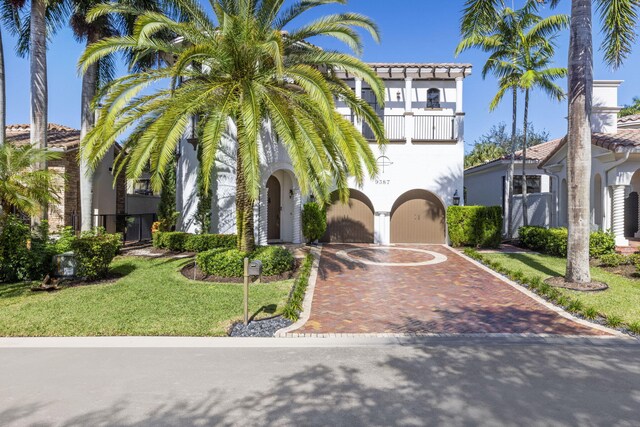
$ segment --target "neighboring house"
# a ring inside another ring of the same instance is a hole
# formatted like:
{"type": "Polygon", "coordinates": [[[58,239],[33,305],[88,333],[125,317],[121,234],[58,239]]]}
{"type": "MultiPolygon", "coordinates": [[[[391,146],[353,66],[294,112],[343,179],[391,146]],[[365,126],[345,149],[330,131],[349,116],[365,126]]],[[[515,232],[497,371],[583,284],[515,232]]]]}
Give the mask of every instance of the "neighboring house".
{"type": "MultiPolygon", "coordinates": [[[[612,230],[618,246],[623,247],[628,246],[630,238],[640,237],[638,219],[638,194],[640,190],[640,115],[629,116],[618,119],[617,115],[621,108],[618,105],[618,91],[621,81],[595,81],[593,94],[592,131],[591,212],[591,229],[612,230]]],[[[566,167],[567,147],[565,138],[549,156],[541,162],[540,168],[554,177],[553,183],[554,205],[551,226],[565,226],[567,222],[567,174],[566,167]]]]}
{"type": "MultiPolygon", "coordinates": [[[[386,83],[385,107],[378,106],[370,89],[360,80],[347,73],[338,73],[353,89],[357,96],[370,102],[383,120],[389,144],[380,151],[369,128],[356,120],[355,125],[370,142],[378,161],[379,173],[375,179],[367,181],[362,188],[353,187],[349,204],[335,203],[328,208],[328,231],[323,240],[329,242],[410,243],[446,243],[446,207],[460,202],[463,192],[464,137],[463,80],[471,74],[471,64],[435,63],[382,64],[369,64],[386,83]]],[[[257,243],[263,245],[269,242],[286,242],[301,243],[304,239],[301,232],[301,210],[304,202],[292,166],[285,149],[273,139],[266,125],[261,140],[262,174],[262,189],[255,211],[257,243]]],[[[214,178],[212,208],[212,232],[235,233],[235,141],[232,132],[222,140],[214,178]]],[[[198,232],[195,217],[198,202],[196,179],[198,165],[195,146],[189,134],[180,143],[177,176],[177,210],[181,213],[177,229],[190,232],[198,232]]],[[[351,121],[352,115],[348,108],[338,101],[337,110],[351,121]]]]}
{"type": "MultiPolygon", "coordinates": [[[[49,161],[48,167],[59,172],[64,175],[65,181],[60,180],[61,192],[61,203],[49,206],[48,218],[51,230],[55,232],[59,227],[71,226],[79,230],[80,212],[80,201],[78,155],[80,140],[80,131],[66,126],[50,123],[48,127],[48,139],[47,144],[50,150],[62,152],[62,156],[59,160],[49,161]]],[[[94,220],[94,225],[104,226],[109,232],[122,231],[118,218],[128,214],[155,214],[158,202],[158,197],[142,196],[135,194],[127,194],[127,187],[124,175],[118,178],[114,187],[112,169],[115,153],[118,147],[114,147],[109,150],[95,171],[93,196],[94,220]]],[[[30,144],[30,124],[19,124],[6,126],[7,141],[17,145],[30,144]]]]}
{"type": "MultiPolygon", "coordinates": [[[[466,200],[466,205],[495,206],[501,206],[506,215],[510,210],[508,195],[507,175],[510,164],[510,156],[506,156],[477,166],[466,169],[464,173],[464,181],[466,200]]],[[[527,149],[527,164],[526,168],[528,216],[529,225],[550,226],[552,210],[551,203],[553,198],[551,192],[553,177],[538,168],[539,163],[551,153],[560,143],[562,139],[556,139],[531,147],[527,149]]],[[[513,216],[513,234],[517,235],[517,229],[523,225],[522,204],[522,150],[515,152],[513,216]]],[[[505,235],[507,225],[505,220],[504,225],[505,235]]]]}

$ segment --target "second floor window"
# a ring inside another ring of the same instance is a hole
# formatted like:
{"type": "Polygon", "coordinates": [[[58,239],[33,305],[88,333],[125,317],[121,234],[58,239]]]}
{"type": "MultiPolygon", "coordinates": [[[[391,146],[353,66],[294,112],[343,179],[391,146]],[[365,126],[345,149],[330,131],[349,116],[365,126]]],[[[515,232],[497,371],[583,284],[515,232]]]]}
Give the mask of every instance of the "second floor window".
{"type": "Polygon", "coordinates": [[[439,89],[431,88],[433,89],[428,89],[427,94],[427,108],[440,108],[440,91],[439,89]]]}
{"type": "Polygon", "coordinates": [[[135,181],[134,181],[132,186],[133,194],[148,195],[153,195],[153,191],[151,185],[150,179],[139,179],[135,181]]]}

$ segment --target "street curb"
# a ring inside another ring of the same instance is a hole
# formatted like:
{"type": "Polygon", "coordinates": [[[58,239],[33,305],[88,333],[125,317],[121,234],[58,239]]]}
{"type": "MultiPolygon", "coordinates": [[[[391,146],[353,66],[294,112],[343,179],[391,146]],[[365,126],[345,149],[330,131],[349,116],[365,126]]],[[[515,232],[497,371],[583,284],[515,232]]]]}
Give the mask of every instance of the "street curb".
{"type": "Polygon", "coordinates": [[[498,278],[512,287],[565,318],[581,325],[607,333],[615,337],[625,339],[630,339],[634,340],[634,338],[621,332],[574,316],[570,313],[546,300],[535,293],[511,280],[476,260],[466,255],[462,252],[453,248],[447,246],[448,249],[487,272],[498,278]]]}
{"type": "Polygon", "coordinates": [[[307,289],[303,303],[302,311],[298,320],[290,326],[281,329],[275,332],[274,337],[284,337],[291,332],[300,328],[307,322],[310,317],[313,299],[318,273],[322,249],[322,247],[311,247],[311,253],[314,258],[311,270],[307,289]]]}

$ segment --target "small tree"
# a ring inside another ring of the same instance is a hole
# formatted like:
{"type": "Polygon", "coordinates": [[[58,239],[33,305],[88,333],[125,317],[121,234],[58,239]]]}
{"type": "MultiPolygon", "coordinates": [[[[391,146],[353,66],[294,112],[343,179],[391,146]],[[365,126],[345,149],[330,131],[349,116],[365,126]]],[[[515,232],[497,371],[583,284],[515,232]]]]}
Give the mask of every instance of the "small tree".
{"type": "Polygon", "coordinates": [[[321,238],[325,233],[327,228],[326,213],[316,202],[309,202],[304,205],[302,215],[303,235],[306,237],[308,242],[312,242],[321,238]]]}
{"type": "Polygon", "coordinates": [[[158,209],[159,231],[173,231],[179,214],[176,210],[176,162],[175,159],[168,168],[163,180],[158,209]]]}

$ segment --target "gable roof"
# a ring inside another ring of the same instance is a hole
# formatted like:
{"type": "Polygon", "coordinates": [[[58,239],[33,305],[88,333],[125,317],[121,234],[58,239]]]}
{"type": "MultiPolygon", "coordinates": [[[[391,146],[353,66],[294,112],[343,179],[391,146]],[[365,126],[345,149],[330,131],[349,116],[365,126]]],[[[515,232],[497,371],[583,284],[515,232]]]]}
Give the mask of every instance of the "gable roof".
{"type": "MultiPolygon", "coordinates": [[[[65,151],[74,149],[79,147],[80,141],[80,131],[63,125],[48,123],[47,141],[48,147],[63,149],[65,151]]],[[[7,141],[16,145],[30,144],[30,124],[15,124],[6,126],[6,135],[7,141]]]]}
{"type": "MultiPolygon", "coordinates": [[[[527,160],[531,162],[539,162],[543,160],[561,144],[562,139],[555,139],[550,141],[549,141],[527,148],[527,160]]],[[[486,167],[493,164],[509,161],[511,156],[507,155],[500,158],[495,159],[482,164],[471,167],[465,170],[466,173],[481,167],[486,167]]],[[[522,150],[520,150],[515,152],[515,160],[522,160],[522,150]]]]}

